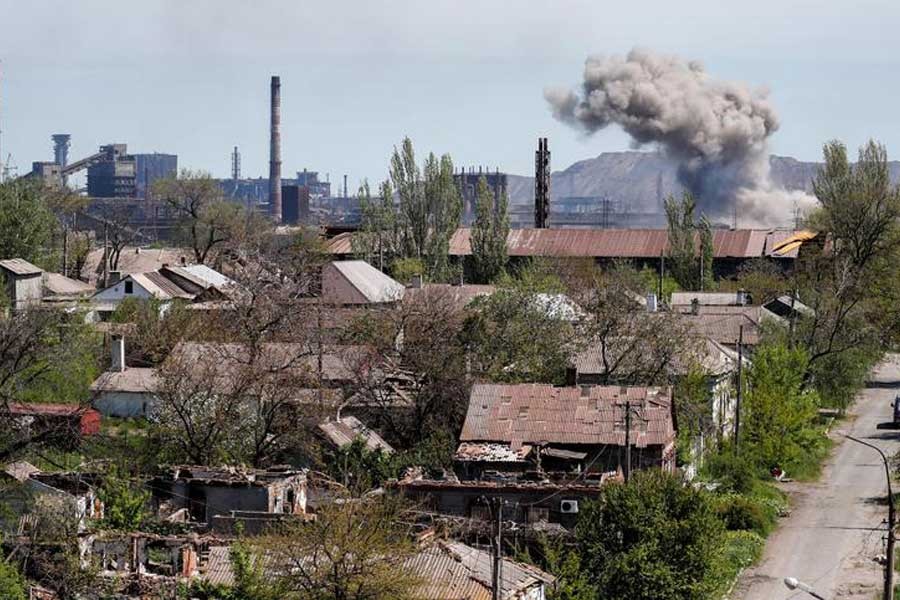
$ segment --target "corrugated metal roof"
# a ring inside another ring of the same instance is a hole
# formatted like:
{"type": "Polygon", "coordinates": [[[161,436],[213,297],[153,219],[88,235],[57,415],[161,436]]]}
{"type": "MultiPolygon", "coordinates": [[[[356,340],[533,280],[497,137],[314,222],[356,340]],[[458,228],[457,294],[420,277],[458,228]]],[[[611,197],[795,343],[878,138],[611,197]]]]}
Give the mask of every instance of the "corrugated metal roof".
{"type": "Polygon", "coordinates": [[[205,287],[213,286],[222,289],[236,285],[234,281],[221,273],[203,264],[194,264],[178,267],[169,267],[172,271],[183,275],[187,273],[205,287]]]}
{"type": "MultiPolygon", "coordinates": [[[[491,598],[492,582],[492,558],[490,553],[454,541],[441,541],[419,552],[404,564],[420,581],[411,594],[416,598],[423,600],[486,600],[491,598]]],[[[534,567],[504,558],[502,569],[503,574],[500,595],[504,600],[518,598],[527,591],[554,581],[552,576],[534,567]]]]}
{"type": "MultiPolygon", "coordinates": [[[[401,284],[363,260],[351,260],[349,261],[336,261],[331,263],[332,267],[337,270],[344,279],[364,296],[371,303],[395,302],[401,300],[406,288],[401,284]]],[[[335,301],[346,303],[346,299],[336,298],[335,301]]]]}
{"type": "MultiPolygon", "coordinates": [[[[658,258],[668,247],[668,234],[666,229],[541,229],[528,228],[510,230],[507,240],[508,256],[588,257],[603,258],[658,258]]],[[[713,253],[715,258],[748,258],[768,256],[783,258],[795,258],[797,254],[795,247],[792,252],[776,253],[772,251],[778,242],[796,233],[788,230],[728,229],[714,229],[713,234],[713,253]]],[[[470,237],[471,230],[467,228],[460,228],[451,236],[449,254],[457,256],[471,255],[470,237]]],[[[327,241],[328,252],[338,255],[349,255],[353,254],[352,233],[345,232],[327,241]]]]}
{"type": "Polygon", "coordinates": [[[193,296],[188,293],[160,273],[155,271],[145,273],[137,273],[127,276],[132,280],[146,290],[149,294],[158,299],[165,299],[182,298],[189,299],[193,296]]]}
{"type": "Polygon", "coordinates": [[[632,419],[632,443],[639,447],[668,444],[674,437],[674,426],[671,411],[671,392],[668,388],[603,386],[558,387],[544,384],[501,385],[497,384],[476,384],[471,391],[469,405],[460,441],[488,441],[509,443],[514,450],[525,444],[547,443],[552,444],[599,444],[624,445],[625,402],[629,401],[642,417],[632,419]]]}
{"type": "Polygon", "coordinates": [[[10,259],[0,260],[0,266],[16,275],[22,276],[37,275],[41,274],[43,270],[27,261],[20,258],[14,258],[10,259]]]}
{"type": "Polygon", "coordinates": [[[370,429],[353,415],[343,417],[339,420],[332,420],[319,424],[319,428],[332,443],[340,449],[351,444],[357,439],[361,439],[365,442],[366,448],[372,451],[379,450],[389,453],[393,453],[394,449],[374,431],[370,429]]]}

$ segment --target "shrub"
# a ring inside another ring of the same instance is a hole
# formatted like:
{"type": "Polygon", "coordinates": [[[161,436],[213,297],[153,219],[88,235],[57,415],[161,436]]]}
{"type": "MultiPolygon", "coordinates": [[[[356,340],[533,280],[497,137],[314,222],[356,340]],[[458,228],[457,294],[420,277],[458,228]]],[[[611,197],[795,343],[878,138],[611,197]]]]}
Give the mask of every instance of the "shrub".
{"type": "Polygon", "coordinates": [[[722,452],[713,456],[708,460],[706,468],[710,476],[715,480],[719,482],[723,490],[741,494],[748,494],[752,489],[758,471],[751,461],[744,457],[734,454],[729,448],[722,452]]]}
{"type": "Polygon", "coordinates": [[[774,525],[774,514],[770,514],[770,509],[757,502],[741,496],[728,496],[719,506],[717,511],[727,530],[732,531],[752,531],[764,537],[768,535],[774,525]]]}

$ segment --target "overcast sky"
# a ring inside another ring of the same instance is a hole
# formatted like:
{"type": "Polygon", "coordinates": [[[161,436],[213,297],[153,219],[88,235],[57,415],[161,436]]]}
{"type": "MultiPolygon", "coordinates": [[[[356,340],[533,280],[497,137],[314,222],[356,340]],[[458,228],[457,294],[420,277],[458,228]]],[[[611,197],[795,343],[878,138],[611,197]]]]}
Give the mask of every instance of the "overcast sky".
{"type": "Polygon", "coordinates": [[[728,2],[709,0],[614,2],[606,0],[507,0],[286,1],[188,0],[126,2],[115,0],[0,0],[0,123],[3,161],[10,152],[21,174],[35,161],[52,159],[51,133],[72,133],[72,159],[86,155],[105,142],[126,142],[133,151],[178,153],[180,166],[229,176],[231,147],[241,147],[244,177],[267,175],[269,76],[282,77],[283,172],[286,176],[305,167],[329,174],[334,182],[347,172],[353,189],[362,178],[383,179],[391,147],[408,134],[419,152],[451,153],[457,165],[484,165],[514,173],[531,174],[536,137],[549,136],[554,171],[605,151],[628,150],[628,137],[613,128],[586,139],[553,120],[541,93],[545,86],[576,84],[588,54],[623,54],[636,45],[701,61],[712,75],[769,88],[783,125],[771,140],[773,153],[817,160],[823,141],[838,137],[854,149],[871,136],[886,142],[892,158],[900,157],[900,129],[897,125],[900,63],[900,3],[882,0],[831,1],[827,0],[728,2]]]}

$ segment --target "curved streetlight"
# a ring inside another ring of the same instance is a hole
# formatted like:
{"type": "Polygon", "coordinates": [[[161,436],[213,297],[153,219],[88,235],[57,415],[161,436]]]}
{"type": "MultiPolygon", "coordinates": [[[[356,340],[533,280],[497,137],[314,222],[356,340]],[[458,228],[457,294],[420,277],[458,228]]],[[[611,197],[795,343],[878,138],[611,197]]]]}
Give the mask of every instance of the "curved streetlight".
{"type": "Polygon", "coordinates": [[[807,584],[793,577],[788,577],[784,579],[784,584],[791,590],[800,590],[819,600],[825,600],[825,598],[816,592],[807,584]]]}
{"type": "Polygon", "coordinates": [[[883,451],[876,446],[848,434],[842,434],[844,437],[878,452],[883,461],[885,470],[887,485],[888,517],[887,540],[887,552],[885,568],[884,581],[883,600],[892,600],[893,596],[894,547],[895,543],[895,535],[894,531],[896,514],[891,482],[891,474],[889,460],[883,451]]]}

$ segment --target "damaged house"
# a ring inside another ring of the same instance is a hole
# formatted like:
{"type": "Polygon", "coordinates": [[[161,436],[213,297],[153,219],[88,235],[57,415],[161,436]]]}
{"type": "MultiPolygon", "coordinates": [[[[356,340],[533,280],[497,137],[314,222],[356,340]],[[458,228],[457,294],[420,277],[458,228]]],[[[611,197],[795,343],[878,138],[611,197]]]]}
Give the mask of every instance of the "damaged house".
{"type": "Polygon", "coordinates": [[[155,478],[149,483],[154,508],[162,516],[170,516],[179,511],[185,511],[188,519],[206,524],[216,530],[231,531],[235,522],[242,521],[247,533],[258,533],[278,515],[305,515],[307,508],[307,483],[305,471],[297,470],[287,467],[271,467],[267,469],[218,468],[200,466],[174,466],[166,474],[155,478]]]}
{"type": "Polygon", "coordinates": [[[675,423],[671,390],[667,388],[603,386],[556,387],[544,384],[477,384],[472,389],[468,410],[455,457],[455,474],[443,479],[426,478],[420,474],[402,479],[397,485],[399,491],[441,514],[487,520],[490,512],[484,502],[484,496],[503,498],[511,507],[507,518],[519,523],[549,522],[568,527],[575,525],[580,500],[597,497],[601,486],[628,469],[629,454],[631,469],[660,468],[669,472],[675,468],[675,423]]]}

